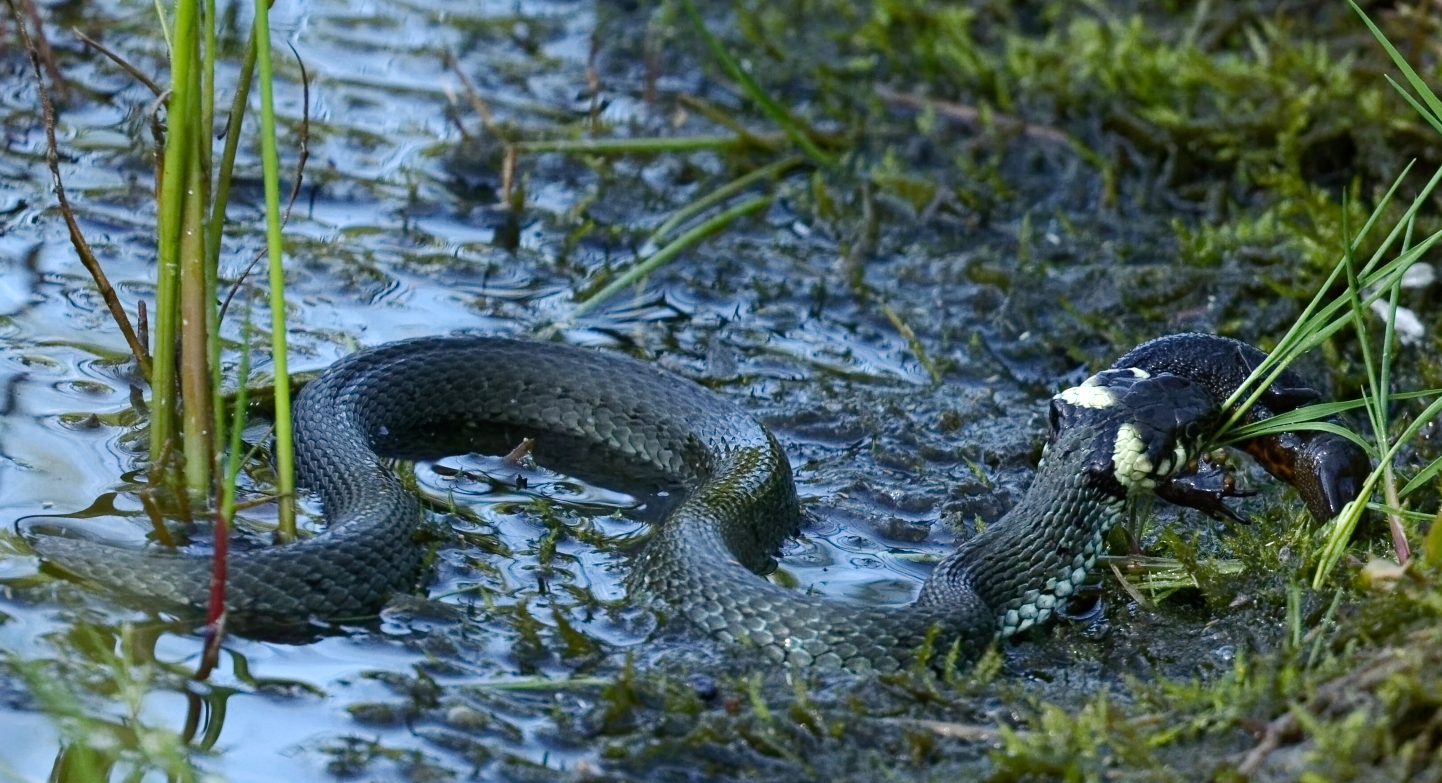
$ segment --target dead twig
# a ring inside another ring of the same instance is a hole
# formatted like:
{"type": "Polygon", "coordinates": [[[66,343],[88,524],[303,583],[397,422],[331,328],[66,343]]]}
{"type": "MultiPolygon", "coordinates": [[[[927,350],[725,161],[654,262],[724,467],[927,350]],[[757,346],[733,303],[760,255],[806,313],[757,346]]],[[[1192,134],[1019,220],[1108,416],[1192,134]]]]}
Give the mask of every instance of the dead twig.
{"type": "Polygon", "coordinates": [[[302,186],[305,168],[309,155],[309,79],[306,67],[293,45],[288,44],[296,58],[301,74],[303,94],[303,102],[302,107],[303,113],[298,144],[298,155],[295,179],[289,195],[285,212],[282,219],[282,226],[287,225],[302,186]]]}
{"type": "Polygon", "coordinates": [[[137,493],[143,508],[151,522],[158,541],[163,545],[169,548],[173,548],[175,543],[164,521],[164,516],[159,508],[154,496],[155,492],[155,487],[149,487],[137,493]]]}
{"type": "Polygon", "coordinates": [[[594,137],[598,131],[597,127],[600,110],[600,100],[601,84],[597,67],[597,61],[601,47],[601,31],[599,23],[593,29],[590,41],[590,47],[585,74],[590,95],[587,126],[594,137]]]}
{"type": "Polygon", "coordinates": [[[73,209],[68,200],[60,172],[55,110],[43,77],[40,52],[31,38],[15,0],[6,0],[18,28],[22,44],[28,53],[34,73],[41,104],[47,142],[47,162],[51,172],[55,192],[74,247],[83,264],[94,280],[101,295],[136,359],[143,376],[148,382],[151,374],[150,359],[146,347],[140,342],[114,289],[80,229],[73,209]]]}
{"type": "Polygon", "coordinates": [[[143,84],[158,97],[164,95],[167,91],[154,81],[123,58],[117,53],[91,38],[78,28],[72,27],[72,33],[84,43],[102,54],[143,84]]]}
{"type": "Polygon", "coordinates": [[[480,118],[483,128],[494,135],[500,136],[496,129],[494,118],[489,107],[481,97],[470,80],[461,69],[459,62],[453,62],[452,69],[461,83],[469,102],[480,118]]]}
{"type": "Polygon", "coordinates": [[[154,153],[155,157],[154,165],[155,169],[154,185],[155,197],[158,204],[161,198],[161,184],[163,180],[166,137],[166,131],[164,123],[160,119],[160,111],[168,102],[170,91],[166,89],[149,105],[146,112],[150,129],[155,147],[154,153]]]}
{"type": "MultiPolygon", "coordinates": [[[[965,724],[945,721],[905,718],[879,718],[880,723],[924,730],[943,738],[960,740],[966,742],[978,742],[993,745],[1000,745],[1001,733],[994,727],[975,724],[965,724]]],[[[1029,732],[1016,732],[1020,735],[1025,735],[1029,732]]]]}
{"type": "Polygon", "coordinates": [[[512,200],[512,194],[514,183],[514,179],[517,162],[517,152],[514,145],[507,145],[502,166],[502,188],[503,200],[509,204],[512,200]]]}
{"type": "MultiPolygon", "coordinates": [[[[62,100],[68,98],[68,85],[58,66],[44,30],[43,21],[34,0],[23,0],[27,15],[35,30],[35,47],[62,100]]],[[[21,32],[22,40],[28,51],[32,47],[27,37],[26,26],[17,15],[16,20],[21,32]]]]}
{"type": "Polygon", "coordinates": [[[774,152],[780,150],[782,140],[769,135],[760,134],[748,128],[725,111],[697,97],[686,94],[679,94],[675,97],[682,106],[697,112],[714,122],[732,131],[751,145],[774,152]]]}
{"type": "MultiPolygon", "coordinates": [[[[983,113],[978,108],[963,104],[935,99],[911,93],[902,93],[885,86],[877,86],[876,93],[887,105],[918,110],[932,109],[939,116],[974,127],[984,123],[983,113]]],[[[1071,139],[1065,132],[1053,127],[1028,123],[1016,117],[998,112],[991,112],[988,117],[993,124],[1005,130],[1020,130],[1023,134],[1036,140],[1071,145],[1071,139]]]]}
{"type": "Polygon", "coordinates": [[[1145,608],[1150,608],[1150,603],[1131,582],[1126,579],[1115,562],[1109,562],[1109,566],[1118,582],[1131,599],[1140,607],[1145,608]]]}
{"type": "Polygon", "coordinates": [[[1311,699],[1304,704],[1293,704],[1288,712],[1269,722],[1256,746],[1237,765],[1236,772],[1245,777],[1249,777],[1258,771],[1271,753],[1287,741],[1294,741],[1302,736],[1302,725],[1296,714],[1302,711],[1315,715],[1328,711],[1349,709],[1356,696],[1367,692],[1415,663],[1407,658],[1407,653],[1392,648],[1385,658],[1359,671],[1332,680],[1318,687],[1311,699]]]}

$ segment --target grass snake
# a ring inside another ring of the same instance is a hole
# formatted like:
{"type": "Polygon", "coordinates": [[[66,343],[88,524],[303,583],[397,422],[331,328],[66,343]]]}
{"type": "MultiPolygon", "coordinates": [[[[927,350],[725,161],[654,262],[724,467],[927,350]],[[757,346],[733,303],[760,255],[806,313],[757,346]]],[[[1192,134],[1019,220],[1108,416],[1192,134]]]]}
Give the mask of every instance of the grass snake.
{"type": "MultiPolygon", "coordinates": [[[[501,447],[533,435],[542,464],[580,464],[599,457],[627,473],[657,477],[689,489],[634,562],[629,587],[724,642],[758,649],[771,659],[806,666],[891,670],[906,664],[925,641],[963,662],[976,658],[995,639],[1046,622],[1082,583],[1131,494],[1148,490],[1217,513],[1230,491],[1188,465],[1218,422],[1218,406],[1264,355],[1245,343],[1207,335],[1176,335],[1144,344],[1099,374],[1051,399],[1049,437],[1034,482],[1018,505],[938,564],[911,606],[872,606],[785,590],[762,577],[780,543],[798,532],[800,515],[789,463],[777,441],[760,423],[724,398],[657,367],[616,354],[496,337],[425,338],[382,345],[342,359],[303,389],[293,408],[298,481],[320,496],[329,525],[322,533],[290,544],[231,553],[228,608],[234,618],[278,624],[373,615],[391,594],[416,589],[424,552],[413,540],[423,515],[420,503],[384,464],[381,455],[419,458],[501,447]]],[[[78,538],[29,533],[30,543],[47,562],[104,586],[166,607],[203,607],[210,577],[210,559],[159,548],[127,549],[78,538]]],[[[1270,471],[1298,486],[1316,516],[1330,516],[1355,494],[1368,467],[1365,453],[1340,437],[1300,432],[1248,445],[1270,471]]],[[[1290,371],[1274,382],[1251,417],[1264,417],[1316,399],[1318,395],[1290,371]]]]}

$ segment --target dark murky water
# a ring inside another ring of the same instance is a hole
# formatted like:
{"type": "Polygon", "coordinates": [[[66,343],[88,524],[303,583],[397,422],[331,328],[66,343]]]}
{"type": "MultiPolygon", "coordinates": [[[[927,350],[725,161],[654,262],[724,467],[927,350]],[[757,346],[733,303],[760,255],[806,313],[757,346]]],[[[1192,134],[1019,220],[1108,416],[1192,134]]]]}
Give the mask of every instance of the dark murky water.
{"type": "MultiPolygon", "coordinates": [[[[605,767],[608,727],[586,724],[610,683],[634,665],[703,669],[718,659],[707,645],[671,633],[651,642],[655,622],[622,602],[627,544],[645,533],[644,499],[537,472],[527,494],[504,489],[507,467],[471,458],[417,468],[422,485],[462,506],[426,601],[400,600],[377,621],[300,645],[230,639],[222,667],[206,688],[184,684],[201,648],[198,636],[39,573],[12,533],[18,518],[86,509],[140,466],[141,449],[127,434],[132,377],[121,340],[70,247],[49,193],[34,89],[13,48],[3,59],[4,154],[0,154],[0,377],[12,400],[0,433],[0,649],[74,685],[82,712],[109,724],[180,733],[193,693],[209,706],[199,730],[220,729],[198,766],[237,781],[307,780],[338,772],[416,779],[427,769],[518,777],[605,767]],[[114,671],[148,671],[151,681],[123,685],[114,671]],[[523,690],[541,677],[573,683],[523,690]]],[[[872,295],[853,297],[835,235],[801,208],[805,174],[786,182],[770,211],[694,251],[607,310],[562,333],[564,340],[642,355],[731,396],[775,428],[793,461],[812,523],[786,548],[778,579],[806,590],[882,603],[908,602],[933,559],[950,549],[974,519],[995,520],[1023,488],[1040,444],[1045,396],[1115,347],[1052,303],[1062,300],[1127,336],[1212,325],[1230,305],[1216,269],[1195,285],[1158,284],[1178,315],[1164,325],[1115,316],[1125,299],[1169,264],[1166,223],[1096,215],[1094,179],[1061,153],[1041,151],[1024,161],[1051,184],[1031,195],[1033,268],[1016,268],[1017,220],[890,226],[862,274],[872,295]],[[884,299],[947,372],[937,385],[878,305],[884,299]]],[[[396,2],[284,0],[272,12],[279,39],[292,42],[311,74],[311,161],[288,236],[292,370],[317,370],[361,346],[455,330],[525,334],[560,318],[594,273],[633,260],[639,239],[672,209],[735,176],[736,162],[715,153],[597,161],[552,154],[523,158],[519,170],[528,198],[519,219],[495,202],[500,158],[444,61],[453,56],[500,120],[530,133],[581,120],[592,110],[585,67],[600,22],[618,38],[600,48],[600,120],[621,135],[716,133],[717,128],[645,103],[633,43],[644,17],[584,2],[396,2]]],[[[87,231],[128,306],[151,296],[153,217],[145,90],[73,41],[58,23],[50,29],[76,96],[62,113],[63,172],[87,231]]],[[[11,673],[0,677],[0,778],[46,779],[61,747],[61,728],[11,673]]],[[[97,32],[146,70],[161,72],[152,5],[134,0],[51,9],[58,20],[97,32]]],[[[1096,664],[1097,644],[1080,631],[1045,649],[1028,640],[1007,653],[1029,671],[1062,670],[1059,681],[1085,687],[1133,667],[1124,655],[1096,664]]],[[[258,165],[245,156],[223,264],[232,279],[261,248],[258,165]]],[[[287,53],[277,93],[289,150],[301,115],[297,69],[287,53]]],[[[662,73],[659,90],[727,97],[692,67],[662,73]]],[[[1160,647],[1151,662],[1197,660],[1160,647]]],[[[139,540],[140,525],[106,532],[139,540]]]]}

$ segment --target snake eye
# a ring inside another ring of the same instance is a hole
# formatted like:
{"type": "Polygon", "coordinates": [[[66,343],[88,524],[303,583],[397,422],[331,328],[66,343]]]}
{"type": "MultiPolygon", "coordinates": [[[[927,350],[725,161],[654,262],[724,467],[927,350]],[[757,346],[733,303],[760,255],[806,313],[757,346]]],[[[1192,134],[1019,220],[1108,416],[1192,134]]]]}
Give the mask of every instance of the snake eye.
{"type": "Polygon", "coordinates": [[[1189,442],[1195,443],[1200,441],[1203,434],[1201,425],[1195,421],[1190,421],[1185,426],[1183,432],[1185,439],[1189,442]]]}

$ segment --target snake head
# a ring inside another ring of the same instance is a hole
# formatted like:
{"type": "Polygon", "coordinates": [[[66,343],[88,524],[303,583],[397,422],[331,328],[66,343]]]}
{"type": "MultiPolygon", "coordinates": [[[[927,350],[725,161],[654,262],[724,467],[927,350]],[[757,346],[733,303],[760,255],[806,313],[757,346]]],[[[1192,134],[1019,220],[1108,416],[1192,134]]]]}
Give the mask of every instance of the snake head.
{"type": "MultiPolygon", "coordinates": [[[[1257,437],[1237,444],[1275,477],[1296,487],[1311,513],[1320,522],[1336,516],[1347,503],[1357,497],[1371,469],[1368,454],[1350,440],[1325,432],[1299,431],[1257,437]]],[[[1201,334],[1182,334],[1162,337],[1143,343],[1116,361],[1113,366],[1138,368],[1151,373],[1174,373],[1204,386],[1216,400],[1227,399],[1266,358],[1266,354],[1251,345],[1226,337],[1201,334]]],[[[1293,370],[1287,369],[1277,376],[1242,420],[1248,424],[1319,401],[1322,395],[1293,370]]]]}
{"type": "Polygon", "coordinates": [[[1085,464],[1099,486],[1119,497],[1143,489],[1151,489],[1186,464],[1215,425],[1218,414],[1216,402],[1202,385],[1171,373],[1152,375],[1137,368],[1105,370],[1084,382],[1053,397],[1051,408],[1052,444],[1074,432],[1083,433],[1093,441],[1091,456],[1085,464]]]}

